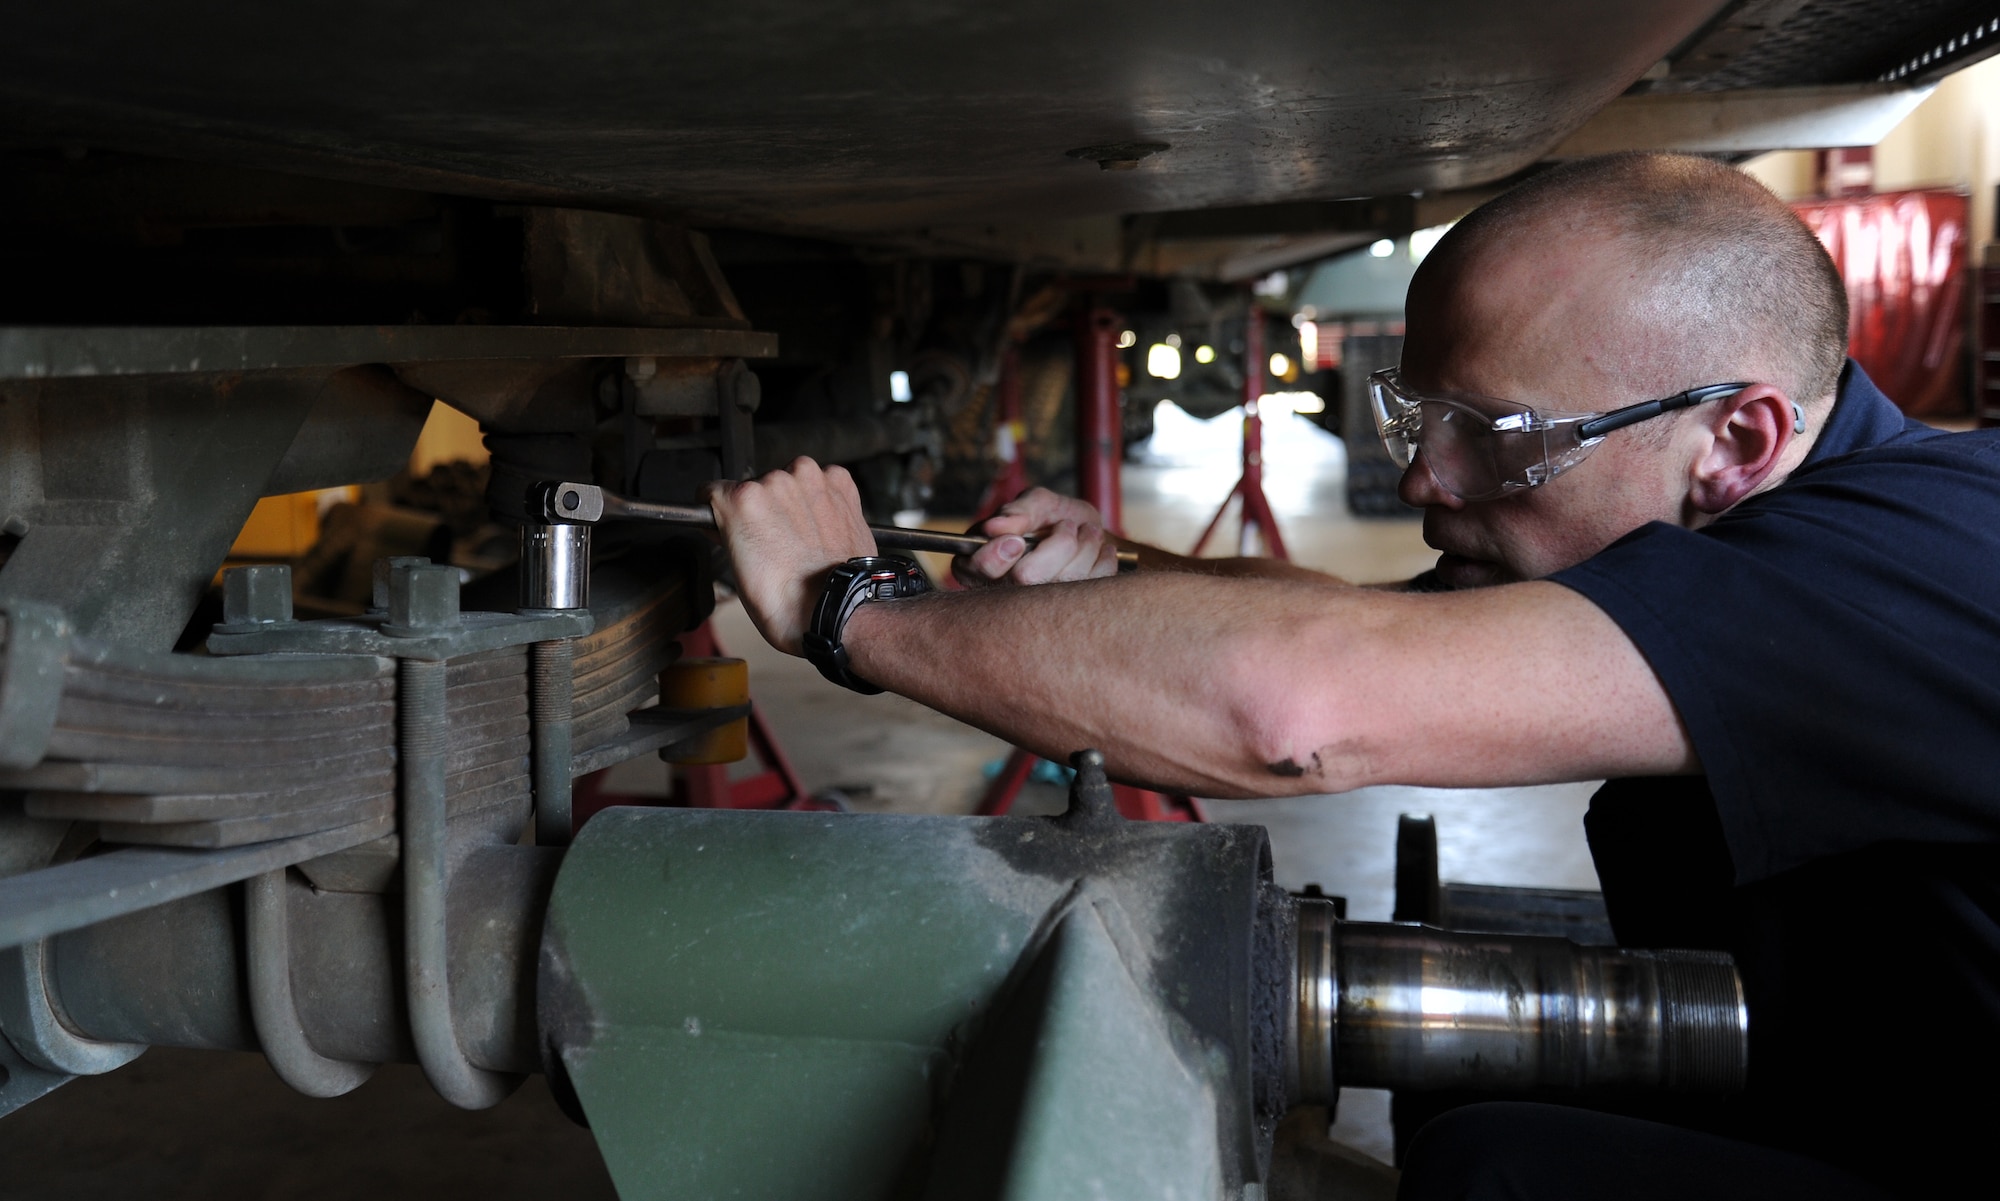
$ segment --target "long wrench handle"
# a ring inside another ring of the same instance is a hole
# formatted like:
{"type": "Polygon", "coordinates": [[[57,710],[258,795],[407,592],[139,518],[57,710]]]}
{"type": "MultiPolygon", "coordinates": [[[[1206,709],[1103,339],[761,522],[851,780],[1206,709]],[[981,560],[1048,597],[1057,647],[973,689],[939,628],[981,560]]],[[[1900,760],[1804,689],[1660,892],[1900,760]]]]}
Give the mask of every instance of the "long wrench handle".
{"type": "MultiPolygon", "coordinates": [[[[710,507],[667,504],[624,498],[593,485],[554,482],[540,486],[545,516],[556,521],[591,523],[609,519],[643,520],[713,531],[717,523],[710,507]]],[[[879,549],[944,553],[956,555],[971,554],[991,540],[985,536],[870,525],[879,549]]],[[[1118,551],[1120,570],[1130,570],[1137,565],[1137,551],[1118,551]]],[[[1029,534],[1023,538],[1031,548],[1038,539],[1029,534]]]]}

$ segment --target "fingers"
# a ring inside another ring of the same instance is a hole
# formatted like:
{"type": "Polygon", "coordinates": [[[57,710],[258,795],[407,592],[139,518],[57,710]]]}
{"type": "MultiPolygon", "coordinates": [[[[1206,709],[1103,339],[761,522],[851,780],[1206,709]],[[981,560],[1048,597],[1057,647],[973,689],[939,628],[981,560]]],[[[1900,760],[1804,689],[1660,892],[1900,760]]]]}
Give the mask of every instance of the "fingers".
{"type": "Polygon", "coordinates": [[[1083,524],[1078,527],[1075,543],[1075,550],[1068,562],[1057,571],[1054,578],[1058,580],[1078,580],[1117,575],[1117,540],[1098,524],[1083,524]]]}
{"type": "Polygon", "coordinates": [[[747,611],[769,641],[782,650],[798,653],[800,638],[827,570],[849,558],[875,554],[875,545],[860,508],[858,490],[849,474],[839,466],[823,469],[810,459],[800,458],[787,467],[751,481],[711,483],[705,491],[733,560],[747,611]]]}
{"type": "MultiPolygon", "coordinates": [[[[836,465],[823,470],[823,480],[826,493],[815,498],[813,514],[817,526],[830,545],[837,544],[851,548],[842,558],[873,555],[879,552],[862,510],[858,487],[845,467],[836,465]]],[[[803,464],[818,471],[817,465],[808,459],[799,459],[792,465],[795,470],[803,464]]]]}
{"type": "Polygon", "coordinates": [[[1009,581],[1016,584],[1033,585],[1056,581],[1063,578],[1062,571],[1076,558],[1080,529],[1074,521],[1062,520],[1043,533],[1037,546],[1020,557],[1009,576],[1009,581]]]}
{"type": "Polygon", "coordinates": [[[1120,570],[1118,557],[1119,545],[1115,538],[1107,537],[1102,540],[1096,557],[1090,566],[1087,578],[1103,578],[1117,576],[1120,570]]]}
{"type": "Polygon", "coordinates": [[[993,583],[1032,584],[1116,574],[1116,543],[1104,532],[1102,515],[1085,501],[1037,487],[1019,496],[974,529],[993,540],[971,555],[953,559],[953,575],[969,587],[993,583]],[[1036,534],[1040,541],[1031,551],[1019,536],[1036,534]]]}
{"type": "Polygon", "coordinates": [[[1098,526],[1063,520],[1034,548],[1022,557],[1013,574],[1017,581],[1024,584],[1046,583],[1089,578],[1099,550],[1105,539],[1104,531],[1098,526]]]}
{"type": "Polygon", "coordinates": [[[1064,519],[1043,530],[1036,546],[1029,550],[1019,537],[1000,537],[970,556],[961,556],[953,561],[954,575],[969,586],[998,583],[1028,585],[1093,578],[1117,574],[1117,543],[1099,525],[1064,519]]]}
{"type": "Polygon", "coordinates": [[[804,542],[846,551],[840,559],[874,553],[874,541],[862,514],[858,490],[850,474],[842,466],[823,467],[803,456],[787,467],[746,482],[714,481],[705,487],[704,495],[716,515],[719,529],[726,535],[738,527],[760,539],[788,534],[804,542]]]}
{"type": "Polygon", "coordinates": [[[1003,580],[1028,550],[1025,540],[1017,535],[996,537],[970,555],[955,556],[952,562],[952,572],[960,582],[969,586],[977,586],[1003,580]]]}
{"type": "Polygon", "coordinates": [[[1061,495],[1040,487],[1029,490],[1004,506],[993,516],[981,524],[977,531],[992,536],[1030,533],[1048,529],[1060,521],[1069,520],[1078,524],[1103,525],[1103,518],[1094,507],[1078,498],[1061,495]]]}

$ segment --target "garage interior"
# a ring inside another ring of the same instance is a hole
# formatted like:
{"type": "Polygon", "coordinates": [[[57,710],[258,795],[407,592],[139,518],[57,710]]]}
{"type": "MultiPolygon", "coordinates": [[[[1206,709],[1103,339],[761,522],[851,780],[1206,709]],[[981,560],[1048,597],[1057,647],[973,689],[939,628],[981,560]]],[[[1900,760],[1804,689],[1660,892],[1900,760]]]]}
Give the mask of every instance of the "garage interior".
{"type": "MultiPolygon", "coordinates": [[[[0,715],[0,909],[9,976],[45,1000],[0,1005],[0,1199],[714,1196],[632,1149],[654,1128],[669,1151],[723,1144],[748,1160],[760,1094],[728,1102],[721,1072],[678,1101],[573,1055],[541,931],[568,922],[579,965],[647,904],[695,904],[676,881],[589,912],[562,849],[597,821],[695,820],[660,837],[747,839],[746,813],[877,851],[871,814],[940,818],[922,854],[949,862],[976,822],[1095,814],[1090,769],[1021,758],[1004,741],[892,694],[860,699],[760,639],[702,537],[565,523],[529,486],[577,480],[668,506],[803,454],[851,466],[873,523],[957,534],[1027,485],[1119,500],[1126,537],[1181,552],[1274,554],[1360,584],[1409,580],[1435,561],[1365,411],[1365,374],[1400,353],[1402,291],[1430,244],[1464,212],[1555,161],[1619,149],[1681,149],[1729,160],[1793,204],[1837,254],[1856,306],[1856,355],[1912,415],[1949,430],[1999,425],[2000,21],[1959,4],[1697,0],[1571,29],[1585,7],[1379,6],[1322,29],[1282,4],[1264,15],[1342,46],[1334,64],[1173,6],[1129,58],[1160,78],[1093,62],[1131,5],[1080,18],[1049,5],[997,24],[989,67],[958,81],[890,18],[704,17],[702,39],[739,47],[702,72],[670,23],[608,45],[621,15],[586,4],[572,46],[523,18],[475,43],[493,75],[437,81],[430,56],[479,14],[440,4],[389,51],[331,16],[259,33],[222,3],[188,17],[227,67],[201,79],[147,48],[187,40],[171,15],[117,3],[35,15],[0,92],[0,185],[15,219],[0,360],[8,672],[0,715]],[[310,776],[223,788],[197,748],[156,763],[101,746],[24,676],[34,629],[62,642],[67,670],[175,686],[367,693],[326,724],[376,722],[398,757],[337,802],[310,776]],[[422,891],[407,727],[379,715],[433,687],[438,731],[471,728],[451,690],[497,680],[507,656],[509,742],[475,773],[436,747],[435,890],[422,891]],[[518,852],[492,922],[510,930],[484,985],[463,964],[456,873],[518,852]],[[280,1069],[256,984],[259,912],[295,930],[285,995],[304,1050],[280,1069]],[[442,1006],[452,1053],[435,1063],[412,982],[423,970],[496,1002],[486,1034],[442,1006]],[[424,964],[413,925],[326,970],[297,931],[391,928],[434,900],[440,946],[424,964]],[[748,695],[661,696],[675,659],[746,661],[748,695]],[[1251,63],[1265,63],[1299,132],[1273,150],[1251,63]],[[1099,131],[1056,150],[1065,174],[1036,176],[1043,126],[1099,131]],[[732,72],[747,65],[812,81],[791,104],[732,72]],[[1854,229],[1890,230],[1923,252],[1871,260],[1854,229]],[[373,1075],[316,1043],[337,1025],[345,1046],[390,1051],[373,1075]],[[287,667],[303,659],[386,664],[339,680],[287,667]],[[675,81],[651,86],[640,42],[671,58],[675,81]],[[1439,53],[1463,81],[1425,80],[1419,54],[1439,53]],[[1425,52],[1427,20],[1469,22],[1425,52]],[[365,918],[305,917],[332,896],[365,918]],[[539,690],[560,670],[560,722],[539,690]],[[526,328],[547,350],[499,349],[526,328]],[[1370,79],[1320,82],[1367,59],[1370,79]],[[1208,64],[1176,50],[1220,38],[1208,64]],[[581,62],[612,87],[572,87],[581,62]],[[1002,86],[1027,61],[1040,86],[1002,86]]],[[[1492,791],[1379,786],[1337,796],[1221,801],[1106,790],[1141,839],[1242,823],[1268,832],[1268,882],[1250,859],[1204,886],[1285,925],[1404,922],[1591,941],[1603,912],[1581,823],[1597,781],[1492,791]],[[1482,897],[1515,916],[1453,926],[1482,897]]],[[[1337,1083],[1290,1113],[1217,1103],[1256,1136],[1213,1153],[1228,1197],[1389,1197],[1418,1106],[1392,1117],[1392,1088],[1337,1083]]],[[[891,1106],[889,1093],[828,1086],[763,1114],[767,1134],[818,1127],[894,1141],[839,1104],[891,1106]]],[[[854,1169],[852,1195],[951,1195],[950,1185],[854,1169]]],[[[1252,1093],[1249,1036],[1213,1087],[1252,1093]]],[[[839,1005],[796,997],[802,1046],[839,1005]]],[[[1263,988],[1243,920],[1244,967],[1215,987],[1263,988]]],[[[983,36],[970,8],[951,7],[949,44],[983,36]]],[[[595,849],[605,891],[640,869],[595,849]]]]}

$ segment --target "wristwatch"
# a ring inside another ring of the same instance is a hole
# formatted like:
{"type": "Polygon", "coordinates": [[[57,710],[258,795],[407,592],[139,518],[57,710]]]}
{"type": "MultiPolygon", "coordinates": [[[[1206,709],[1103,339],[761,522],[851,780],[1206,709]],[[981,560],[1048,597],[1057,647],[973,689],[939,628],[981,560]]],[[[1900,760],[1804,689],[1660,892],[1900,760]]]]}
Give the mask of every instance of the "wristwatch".
{"type": "Polygon", "coordinates": [[[811,622],[802,639],[805,656],[827,680],[863,694],[876,695],[884,690],[859,678],[850,671],[848,653],[842,641],[843,628],[855,610],[869,601],[899,599],[921,595],[929,591],[929,582],[916,561],[904,556],[871,556],[853,558],[833,569],[815,607],[811,622]]]}

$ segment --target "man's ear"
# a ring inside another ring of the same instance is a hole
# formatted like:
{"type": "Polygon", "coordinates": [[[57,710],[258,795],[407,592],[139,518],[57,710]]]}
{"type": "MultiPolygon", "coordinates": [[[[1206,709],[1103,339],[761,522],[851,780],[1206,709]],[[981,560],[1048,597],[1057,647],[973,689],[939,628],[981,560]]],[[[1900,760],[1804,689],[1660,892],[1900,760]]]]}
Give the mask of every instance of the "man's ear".
{"type": "Polygon", "coordinates": [[[1688,503],[1699,512],[1715,515],[1726,511],[1756,491],[1772,476],[1795,436],[1799,410],[1788,395],[1776,386],[1759,383],[1713,403],[1717,406],[1705,415],[1710,441],[1692,465],[1688,503]]]}

